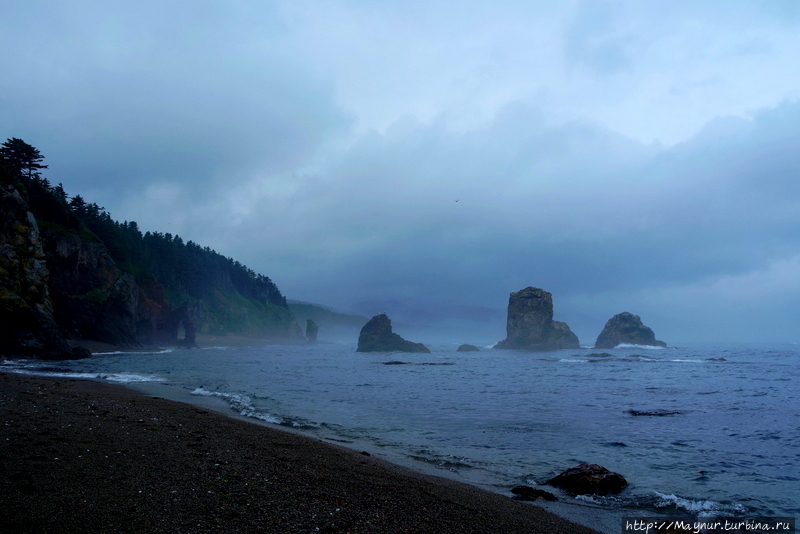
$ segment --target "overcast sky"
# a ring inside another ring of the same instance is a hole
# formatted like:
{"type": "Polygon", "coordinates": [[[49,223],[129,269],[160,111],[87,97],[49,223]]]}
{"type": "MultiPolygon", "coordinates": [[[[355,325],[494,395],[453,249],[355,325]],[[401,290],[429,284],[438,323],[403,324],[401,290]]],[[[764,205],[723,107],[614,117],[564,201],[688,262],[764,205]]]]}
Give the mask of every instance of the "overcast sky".
{"type": "Polygon", "coordinates": [[[5,0],[0,8],[0,138],[20,137],[45,154],[48,179],[105,207],[117,220],[136,220],[142,229],[170,232],[233,257],[273,279],[288,298],[316,302],[367,315],[386,311],[397,323],[438,325],[442,315],[473,320],[472,328],[489,341],[502,340],[508,293],[532,285],[553,292],[556,319],[568,322],[584,344],[591,345],[607,319],[625,310],[639,315],[664,341],[800,341],[800,4],[794,0],[496,2],[232,0],[209,1],[5,0]]]}

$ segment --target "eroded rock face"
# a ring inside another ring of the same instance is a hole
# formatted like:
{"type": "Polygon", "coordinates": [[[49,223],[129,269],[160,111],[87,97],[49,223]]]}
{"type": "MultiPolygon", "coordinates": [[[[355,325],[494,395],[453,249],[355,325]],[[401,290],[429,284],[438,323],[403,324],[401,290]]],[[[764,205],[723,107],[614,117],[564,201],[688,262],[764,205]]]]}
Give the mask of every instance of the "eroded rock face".
{"type": "Polygon", "coordinates": [[[125,347],[137,345],[136,332],[140,290],[132,274],[121,271],[102,244],[85,240],[75,235],[53,237],[46,246],[47,261],[52,273],[50,283],[55,311],[54,316],[70,338],[78,339],[91,339],[125,347]]]}
{"type": "Polygon", "coordinates": [[[509,300],[507,322],[507,338],[495,345],[495,349],[519,349],[539,351],[545,351],[580,348],[579,340],[564,322],[553,321],[553,308],[552,295],[548,292],[532,286],[510,294],[509,300]]]}
{"type": "Polygon", "coordinates": [[[430,353],[430,350],[422,344],[408,341],[392,331],[391,321],[386,314],[380,314],[375,316],[366,323],[362,329],[359,336],[357,352],[399,352],[422,353],[430,353]]]}
{"type": "Polygon", "coordinates": [[[629,344],[666,347],[666,343],[656,339],[653,330],[643,324],[639,316],[627,312],[623,312],[613,317],[607,321],[603,330],[597,338],[594,348],[599,349],[604,349],[613,348],[621,344],[629,344]]]}
{"type": "Polygon", "coordinates": [[[612,493],[618,493],[629,484],[622,475],[610,471],[600,465],[584,463],[567,470],[546,482],[546,484],[558,487],[573,495],[595,494],[600,495],[606,495],[612,493]]]}
{"type": "Polygon", "coordinates": [[[69,346],[53,315],[53,306],[47,283],[51,274],[48,270],[36,220],[27,209],[27,204],[15,188],[8,186],[0,186],[0,354],[7,356],[21,356],[48,359],[69,359],[86,357],[90,355],[86,350],[69,346]]]}

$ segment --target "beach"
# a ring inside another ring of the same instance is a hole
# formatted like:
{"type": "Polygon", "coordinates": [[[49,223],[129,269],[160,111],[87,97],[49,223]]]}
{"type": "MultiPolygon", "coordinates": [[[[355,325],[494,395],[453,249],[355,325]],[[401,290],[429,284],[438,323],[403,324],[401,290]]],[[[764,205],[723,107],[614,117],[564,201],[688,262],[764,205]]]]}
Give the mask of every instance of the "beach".
{"type": "Polygon", "coordinates": [[[421,532],[486,533],[589,533],[594,531],[547,512],[536,506],[451,480],[423,474],[335,444],[230,417],[199,406],[153,397],[125,387],[96,381],[46,378],[0,373],[0,443],[0,532],[319,532],[386,533],[421,532]]]}

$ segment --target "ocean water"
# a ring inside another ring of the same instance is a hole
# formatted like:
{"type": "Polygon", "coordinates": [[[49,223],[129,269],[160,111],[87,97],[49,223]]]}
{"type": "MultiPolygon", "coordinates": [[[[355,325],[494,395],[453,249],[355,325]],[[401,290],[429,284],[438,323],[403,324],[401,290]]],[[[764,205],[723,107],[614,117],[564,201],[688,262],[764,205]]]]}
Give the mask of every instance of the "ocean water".
{"type": "Polygon", "coordinates": [[[624,475],[631,485],[616,496],[571,498],[546,485],[543,489],[559,494],[564,502],[621,515],[768,516],[800,516],[800,345],[693,345],[661,349],[625,345],[605,351],[585,349],[537,353],[484,349],[479,352],[456,352],[456,344],[433,344],[431,354],[356,353],[354,344],[284,345],[96,355],[90,359],[64,362],[6,361],[0,367],[3,371],[97,378],[121,383],[159,382],[196,395],[223,398],[236,412],[267,422],[287,426],[320,438],[356,447],[407,465],[418,466],[502,493],[519,484],[536,485],[581,462],[596,463],[624,475]]]}

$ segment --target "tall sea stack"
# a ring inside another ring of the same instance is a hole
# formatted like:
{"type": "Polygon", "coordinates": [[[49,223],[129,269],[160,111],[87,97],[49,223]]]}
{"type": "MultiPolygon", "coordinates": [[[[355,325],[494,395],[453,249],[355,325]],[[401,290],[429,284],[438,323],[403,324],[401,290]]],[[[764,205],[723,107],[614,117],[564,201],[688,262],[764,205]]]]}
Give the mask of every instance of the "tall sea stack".
{"type": "Polygon", "coordinates": [[[580,348],[579,340],[564,322],[553,321],[553,309],[552,294],[539,288],[529,287],[510,294],[507,319],[507,338],[495,345],[495,349],[517,349],[537,351],[545,351],[580,348]]]}

